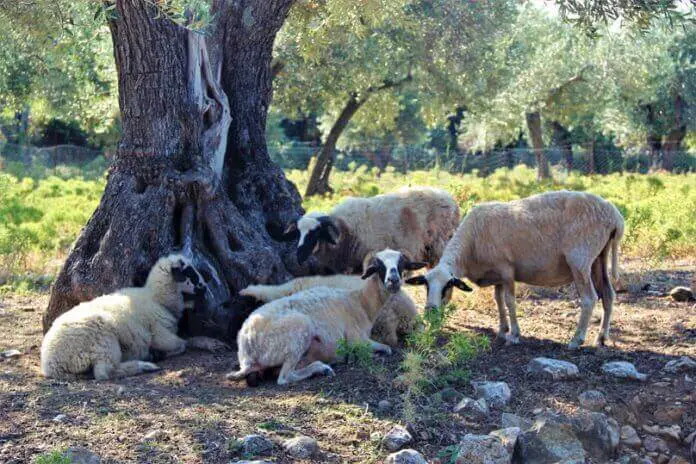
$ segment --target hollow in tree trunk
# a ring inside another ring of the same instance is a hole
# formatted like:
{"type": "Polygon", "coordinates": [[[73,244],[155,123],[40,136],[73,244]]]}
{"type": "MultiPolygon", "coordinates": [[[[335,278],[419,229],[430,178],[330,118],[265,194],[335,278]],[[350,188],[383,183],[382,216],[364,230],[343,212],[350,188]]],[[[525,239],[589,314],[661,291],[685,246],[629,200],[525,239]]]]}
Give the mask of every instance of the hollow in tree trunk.
{"type": "Polygon", "coordinates": [[[194,257],[212,289],[205,302],[188,313],[185,330],[191,334],[209,335],[231,340],[252,305],[237,295],[239,289],[256,282],[278,283],[300,272],[291,244],[278,241],[286,224],[302,213],[298,192],[268,156],[264,133],[267,111],[271,97],[271,57],[273,40],[293,0],[213,0],[211,32],[204,36],[187,30],[156,13],[151,3],[143,0],[117,0],[114,15],[109,19],[118,76],[122,134],[101,202],[81,233],[56,280],[43,322],[46,331],[56,317],[78,303],[126,286],[142,285],[152,264],[161,256],[180,249],[194,257]]]}
{"type": "Polygon", "coordinates": [[[526,121],[537,165],[537,181],[542,181],[550,178],[550,174],[548,162],[546,157],[544,144],[542,134],[541,118],[540,113],[538,111],[526,114],[526,121]]]}

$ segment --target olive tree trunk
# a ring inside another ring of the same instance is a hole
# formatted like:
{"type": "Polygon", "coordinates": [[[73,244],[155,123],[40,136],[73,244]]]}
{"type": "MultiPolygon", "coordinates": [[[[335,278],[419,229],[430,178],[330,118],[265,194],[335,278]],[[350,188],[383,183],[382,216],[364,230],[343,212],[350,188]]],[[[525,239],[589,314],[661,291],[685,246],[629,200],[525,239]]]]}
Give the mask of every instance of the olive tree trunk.
{"type": "Polygon", "coordinates": [[[298,191],[269,158],[264,135],[267,111],[271,98],[271,59],[273,42],[293,0],[213,0],[212,11],[213,25],[206,36],[191,32],[163,17],[145,0],[116,0],[116,9],[109,20],[118,77],[122,135],[100,204],[81,233],[56,280],[44,318],[45,331],[57,316],[77,304],[125,286],[142,285],[151,266],[161,256],[179,249],[194,257],[212,289],[205,301],[188,314],[185,331],[231,340],[252,305],[238,296],[238,290],[255,282],[278,283],[300,272],[291,244],[279,240],[285,225],[302,213],[298,191]]]}
{"type": "Polygon", "coordinates": [[[545,152],[545,148],[542,136],[541,118],[540,113],[538,111],[526,114],[526,121],[536,160],[537,166],[537,181],[542,181],[550,178],[550,172],[548,163],[545,152]]]}

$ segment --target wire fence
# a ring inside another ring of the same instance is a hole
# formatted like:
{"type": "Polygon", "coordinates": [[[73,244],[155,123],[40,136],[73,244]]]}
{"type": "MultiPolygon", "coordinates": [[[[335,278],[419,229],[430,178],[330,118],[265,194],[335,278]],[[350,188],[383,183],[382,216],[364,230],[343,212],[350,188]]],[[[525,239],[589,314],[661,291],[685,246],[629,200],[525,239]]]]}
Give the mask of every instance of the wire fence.
{"type": "MultiPolygon", "coordinates": [[[[663,168],[665,154],[646,150],[620,150],[577,148],[570,150],[551,148],[543,151],[541,158],[534,150],[526,148],[502,149],[483,152],[458,152],[438,149],[421,145],[406,145],[373,143],[336,151],[334,167],[339,170],[353,170],[361,166],[375,167],[380,171],[390,167],[402,172],[438,169],[456,173],[475,173],[483,177],[500,168],[513,168],[521,164],[535,169],[540,159],[544,159],[554,171],[577,172],[583,174],[608,174],[614,172],[631,172],[646,173],[663,168]]],[[[39,147],[0,142],[0,172],[7,172],[18,177],[44,177],[52,175],[66,178],[73,177],[94,178],[103,176],[107,171],[113,158],[112,152],[73,145],[61,145],[49,147],[39,147]]],[[[306,170],[321,147],[314,144],[293,142],[286,144],[269,144],[270,157],[283,168],[306,170]]],[[[686,151],[671,152],[673,172],[696,172],[696,156],[686,151]]]]}

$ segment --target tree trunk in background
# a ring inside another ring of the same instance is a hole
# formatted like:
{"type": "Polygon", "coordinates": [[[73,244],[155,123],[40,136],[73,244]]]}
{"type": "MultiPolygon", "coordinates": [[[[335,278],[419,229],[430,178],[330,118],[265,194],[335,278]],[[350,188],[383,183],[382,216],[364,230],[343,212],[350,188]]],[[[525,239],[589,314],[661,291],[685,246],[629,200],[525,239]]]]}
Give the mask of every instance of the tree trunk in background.
{"type": "Polygon", "coordinates": [[[594,152],[595,144],[594,140],[590,140],[592,141],[587,142],[587,156],[588,170],[588,174],[595,174],[596,170],[595,163],[595,154],[594,152]]]}
{"type": "Polygon", "coordinates": [[[357,94],[352,94],[333,125],[323,145],[317,155],[316,159],[305,194],[306,197],[317,195],[322,195],[332,192],[329,182],[330,173],[335,159],[335,153],[337,141],[343,132],[352,117],[365,102],[367,98],[358,99],[357,94]]]}
{"type": "Polygon", "coordinates": [[[573,159],[572,144],[570,140],[570,132],[562,125],[555,121],[552,122],[553,136],[553,145],[557,147],[561,152],[564,158],[567,169],[569,173],[573,168],[573,159]]]}
{"type": "Polygon", "coordinates": [[[657,119],[655,115],[655,111],[653,105],[648,104],[643,106],[646,111],[646,118],[648,133],[646,142],[650,151],[650,161],[651,169],[657,166],[662,146],[662,136],[656,131],[657,119]]]}
{"type": "Polygon", "coordinates": [[[686,124],[683,123],[682,116],[684,102],[680,95],[676,95],[674,103],[675,119],[672,128],[665,137],[662,147],[663,151],[662,168],[668,171],[673,171],[675,158],[677,154],[681,149],[682,142],[686,135],[686,124]]]}
{"type": "Polygon", "coordinates": [[[548,162],[545,153],[545,148],[542,136],[541,118],[539,111],[526,114],[526,121],[532,144],[534,151],[537,164],[537,181],[542,181],[550,178],[550,172],[548,162]]]}
{"type": "Polygon", "coordinates": [[[192,33],[164,18],[143,0],[117,0],[115,13],[110,22],[119,86],[119,105],[122,117],[122,135],[100,205],[84,228],[56,280],[44,320],[45,331],[57,316],[79,303],[128,285],[142,285],[152,264],[161,256],[179,249],[193,256],[213,291],[187,317],[185,330],[192,334],[202,334],[233,340],[240,323],[253,307],[236,293],[250,283],[277,283],[303,271],[296,262],[292,244],[279,241],[285,226],[302,213],[299,194],[268,156],[265,139],[266,116],[271,97],[271,57],[273,41],[286,16],[292,0],[213,0],[211,33],[205,36],[192,33]]]}

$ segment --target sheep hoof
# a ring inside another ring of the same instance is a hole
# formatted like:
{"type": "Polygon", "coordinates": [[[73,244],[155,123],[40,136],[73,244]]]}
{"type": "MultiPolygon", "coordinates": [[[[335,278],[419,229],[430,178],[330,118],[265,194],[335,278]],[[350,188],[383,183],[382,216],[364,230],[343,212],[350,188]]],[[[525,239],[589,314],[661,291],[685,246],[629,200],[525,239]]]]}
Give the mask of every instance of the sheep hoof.
{"type": "Polygon", "coordinates": [[[247,373],[240,370],[241,371],[233,371],[227,374],[226,375],[226,379],[231,380],[240,380],[245,377],[247,373]]]}
{"type": "Polygon", "coordinates": [[[583,341],[572,340],[568,345],[568,349],[573,350],[578,350],[581,346],[583,343],[583,341]]]}
{"type": "Polygon", "coordinates": [[[508,346],[512,345],[516,345],[520,343],[519,335],[506,334],[504,338],[505,340],[505,345],[508,346]]]}

